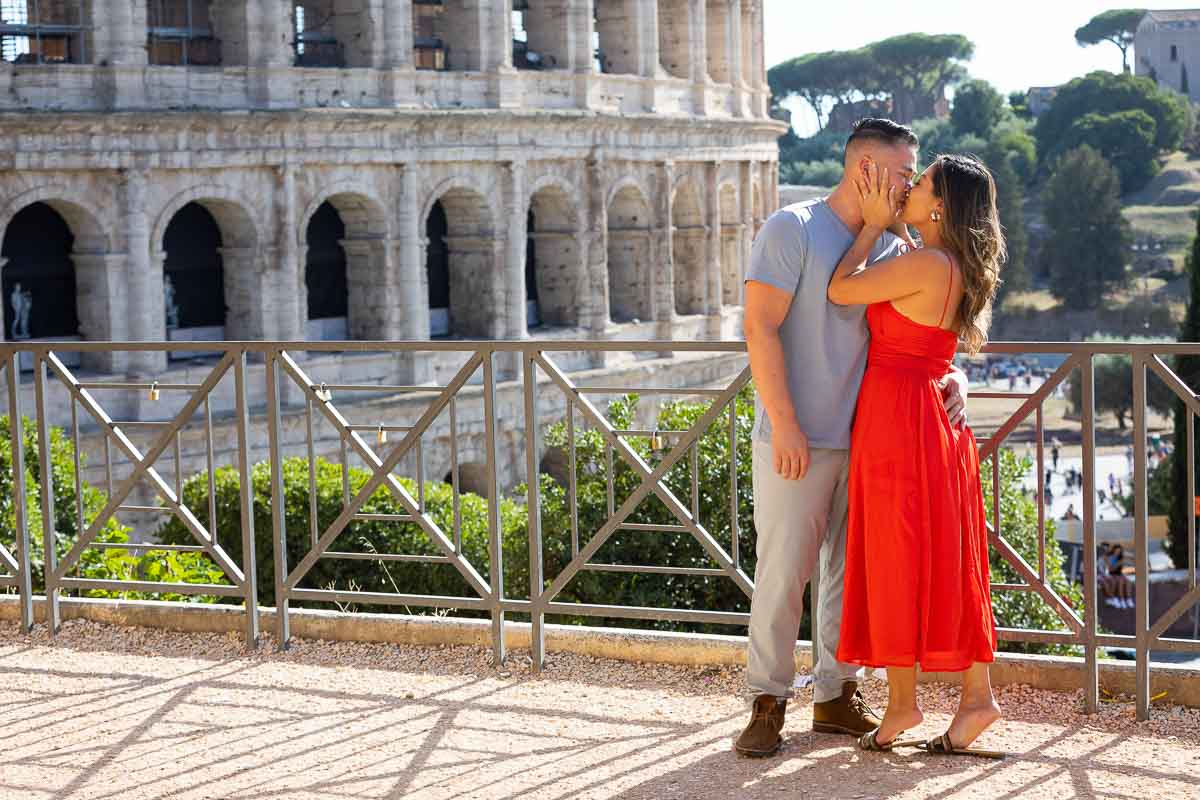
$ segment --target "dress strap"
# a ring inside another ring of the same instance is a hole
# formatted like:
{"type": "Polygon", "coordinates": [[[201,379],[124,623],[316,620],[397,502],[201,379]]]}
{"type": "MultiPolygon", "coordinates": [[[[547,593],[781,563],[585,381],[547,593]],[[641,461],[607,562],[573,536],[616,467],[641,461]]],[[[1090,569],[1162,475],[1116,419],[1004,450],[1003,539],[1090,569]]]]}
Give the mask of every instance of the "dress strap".
{"type": "Polygon", "coordinates": [[[946,296],[943,309],[942,314],[937,327],[942,328],[949,305],[949,303],[952,292],[954,280],[954,261],[952,256],[946,251],[938,249],[947,258],[950,269],[950,273],[946,296]]]}

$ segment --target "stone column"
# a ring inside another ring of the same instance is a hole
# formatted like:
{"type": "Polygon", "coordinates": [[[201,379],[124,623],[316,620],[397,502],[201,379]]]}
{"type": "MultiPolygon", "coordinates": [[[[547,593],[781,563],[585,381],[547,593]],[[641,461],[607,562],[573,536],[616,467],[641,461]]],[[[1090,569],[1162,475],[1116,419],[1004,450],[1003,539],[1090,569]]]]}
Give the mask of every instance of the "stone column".
{"type": "MultiPolygon", "coordinates": [[[[131,311],[128,332],[130,339],[136,341],[161,341],[165,339],[165,313],[163,303],[163,285],[161,264],[155,264],[151,258],[150,221],[147,216],[146,199],[148,176],[144,170],[127,170],[124,176],[125,224],[128,249],[126,284],[126,304],[131,311]]],[[[143,377],[156,375],[166,368],[166,355],[162,352],[145,351],[130,354],[128,366],[132,376],[143,377]]]]}
{"type": "Polygon", "coordinates": [[[393,340],[401,338],[399,286],[395,260],[396,243],[392,239],[378,238],[343,240],[339,242],[345,252],[348,264],[348,275],[349,337],[356,340],[393,340]]]}
{"type": "Polygon", "coordinates": [[[293,3],[288,0],[246,0],[246,30],[248,77],[251,83],[252,99],[255,105],[262,108],[277,108],[296,106],[294,81],[290,72],[294,60],[293,39],[293,3]]]}
{"type": "Polygon", "coordinates": [[[402,337],[411,340],[427,340],[430,335],[429,291],[426,264],[427,241],[424,234],[424,221],[421,217],[417,170],[414,164],[402,164],[398,222],[398,244],[402,253],[397,263],[402,275],[400,286],[400,301],[403,323],[402,337]]]}
{"type": "Polygon", "coordinates": [[[733,94],[733,107],[735,116],[747,116],[750,111],[743,71],[742,46],[742,0],[728,0],[727,27],[727,54],[728,68],[733,94]]]}
{"type": "Polygon", "coordinates": [[[752,208],[753,187],[752,183],[751,162],[742,162],[741,167],[741,174],[740,207],[742,227],[741,236],[741,263],[739,271],[739,286],[738,290],[739,304],[744,303],[744,281],[750,266],[755,229],[752,208]]]}
{"type": "Polygon", "coordinates": [[[753,4],[752,51],[752,62],[753,74],[751,83],[755,91],[753,108],[756,116],[763,117],[768,116],[768,93],[766,83],[766,77],[764,55],[764,37],[762,0],[748,0],[753,4]]]}
{"type": "Polygon", "coordinates": [[[385,71],[383,78],[383,102],[396,107],[409,107],[415,105],[415,66],[413,62],[414,34],[412,0],[385,0],[382,26],[385,51],[382,66],[385,71]]]}
{"type": "Polygon", "coordinates": [[[278,323],[279,339],[295,341],[307,339],[307,304],[305,274],[305,248],[301,246],[295,226],[297,222],[295,190],[295,179],[296,167],[291,164],[283,164],[276,168],[276,223],[278,227],[276,239],[276,260],[270,267],[279,271],[285,302],[281,303],[278,323]]]}
{"type": "Polygon", "coordinates": [[[674,162],[666,161],[659,165],[658,174],[657,201],[658,223],[656,227],[657,259],[658,268],[655,272],[653,288],[653,309],[656,326],[656,336],[661,339],[672,339],[675,313],[673,246],[674,229],[672,192],[675,172],[674,162]]]}
{"type": "Polygon", "coordinates": [[[692,82],[693,113],[699,115],[708,114],[707,102],[709,78],[707,72],[707,53],[706,0],[689,0],[689,23],[688,28],[691,53],[690,68],[690,78],[692,82]]]}
{"type": "Polygon", "coordinates": [[[479,24],[479,69],[491,75],[491,101],[493,106],[499,108],[515,108],[522,104],[521,88],[513,66],[511,2],[506,1],[497,3],[490,0],[470,0],[477,4],[479,24]]]}
{"type": "Polygon", "coordinates": [[[220,251],[225,281],[225,299],[226,305],[225,338],[230,341],[272,339],[269,329],[276,327],[266,321],[271,317],[278,314],[281,302],[290,305],[293,301],[291,295],[282,291],[282,285],[275,291],[269,291],[271,284],[267,281],[256,247],[221,247],[220,251]]]}
{"type": "Polygon", "coordinates": [[[705,302],[706,326],[709,337],[713,339],[720,339],[722,334],[722,226],[719,185],[719,175],[722,162],[714,161],[705,165],[707,208],[707,247],[708,253],[705,286],[705,302]]]}
{"type": "Polygon", "coordinates": [[[143,108],[146,104],[144,73],[147,62],[147,3],[124,0],[96,0],[93,12],[93,63],[101,67],[97,74],[97,89],[102,96],[106,107],[113,109],[143,108]]]}
{"type": "Polygon", "coordinates": [[[506,228],[507,247],[503,266],[505,321],[503,336],[507,339],[528,339],[525,268],[527,248],[527,218],[528,208],[526,194],[526,164],[522,161],[513,161],[506,164],[505,201],[509,213],[506,228]]]}
{"type": "MultiPolygon", "coordinates": [[[[607,189],[603,162],[597,159],[587,161],[588,193],[588,223],[591,229],[579,239],[588,243],[583,249],[588,290],[590,294],[589,310],[590,318],[584,322],[592,339],[601,339],[605,337],[611,316],[607,256],[608,245],[607,236],[607,189]]],[[[607,359],[607,353],[595,352],[589,359],[593,367],[603,367],[607,359]]]]}
{"type": "MultiPolygon", "coordinates": [[[[125,279],[128,257],[122,254],[100,253],[72,253],[70,257],[75,269],[77,304],[81,337],[86,341],[124,341],[129,339],[129,309],[127,303],[125,279]]],[[[85,368],[107,373],[119,373],[125,370],[129,354],[124,352],[93,352],[82,354],[82,363],[85,368]]],[[[5,259],[0,259],[1,270],[5,259]]]]}

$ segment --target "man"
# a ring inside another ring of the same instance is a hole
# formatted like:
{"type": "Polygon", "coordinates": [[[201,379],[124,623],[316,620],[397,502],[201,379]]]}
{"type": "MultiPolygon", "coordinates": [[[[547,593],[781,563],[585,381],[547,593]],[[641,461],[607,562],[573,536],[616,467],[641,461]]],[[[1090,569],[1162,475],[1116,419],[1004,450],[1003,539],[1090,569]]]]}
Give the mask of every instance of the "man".
{"type": "MultiPolygon", "coordinates": [[[[746,756],[769,756],[779,749],[787,699],[792,695],[795,644],[801,620],[805,587],[820,557],[819,606],[813,615],[820,645],[815,653],[813,731],[860,736],[878,727],[881,720],[858,693],[858,669],[835,660],[840,628],[847,511],[848,448],[857,395],[866,365],[868,342],[865,307],[838,307],[827,302],[828,281],[864,224],[854,181],[872,161],[888,171],[898,192],[907,193],[915,176],[919,140],[909,128],[887,120],[867,119],[857,123],[846,145],[843,178],[828,198],[788,206],[773,214],[755,240],[746,284],[744,329],[757,393],[753,470],[757,563],[749,633],[747,684],[756,697],[750,722],[735,742],[735,750],[746,756]]],[[[943,381],[951,421],[962,422],[964,378],[961,373],[943,381]]],[[[901,254],[910,243],[889,232],[875,244],[869,263],[901,254]]]]}

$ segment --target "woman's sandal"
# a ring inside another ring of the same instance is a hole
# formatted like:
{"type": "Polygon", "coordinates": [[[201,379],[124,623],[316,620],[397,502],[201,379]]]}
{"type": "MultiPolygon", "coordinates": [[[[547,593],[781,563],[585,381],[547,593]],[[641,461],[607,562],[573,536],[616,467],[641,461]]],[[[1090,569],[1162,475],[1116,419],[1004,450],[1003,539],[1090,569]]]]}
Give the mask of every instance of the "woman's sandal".
{"type": "Polygon", "coordinates": [[[918,740],[902,740],[899,738],[902,733],[893,738],[890,742],[882,744],[877,741],[877,736],[880,728],[876,728],[860,737],[858,741],[859,748],[865,751],[872,752],[889,752],[898,747],[905,747],[922,746],[924,741],[918,740]]]}
{"type": "MultiPolygon", "coordinates": [[[[914,744],[932,754],[958,755],[971,756],[993,759],[1004,759],[1007,754],[1003,752],[966,747],[954,747],[948,732],[942,735],[914,744]]],[[[890,746],[895,746],[895,742],[890,746]]]]}

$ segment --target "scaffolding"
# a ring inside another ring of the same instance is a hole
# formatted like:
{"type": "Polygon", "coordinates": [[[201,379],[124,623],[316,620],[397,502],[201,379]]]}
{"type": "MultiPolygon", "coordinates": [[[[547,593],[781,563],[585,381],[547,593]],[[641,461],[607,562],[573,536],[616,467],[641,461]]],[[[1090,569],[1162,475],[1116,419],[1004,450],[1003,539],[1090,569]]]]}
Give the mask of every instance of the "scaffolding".
{"type": "Polygon", "coordinates": [[[213,33],[210,14],[210,0],[150,0],[148,5],[147,26],[147,42],[148,60],[151,65],[190,66],[216,66],[221,64],[220,43],[213,33]]]}
{"type": "Polygon", "coordinates": [[[0,0],[0,60],[12,64],[32,64],[87,63],[87,35],[91,33],[85,6],[86,0],[0,0]]]}

